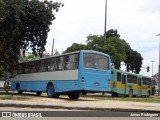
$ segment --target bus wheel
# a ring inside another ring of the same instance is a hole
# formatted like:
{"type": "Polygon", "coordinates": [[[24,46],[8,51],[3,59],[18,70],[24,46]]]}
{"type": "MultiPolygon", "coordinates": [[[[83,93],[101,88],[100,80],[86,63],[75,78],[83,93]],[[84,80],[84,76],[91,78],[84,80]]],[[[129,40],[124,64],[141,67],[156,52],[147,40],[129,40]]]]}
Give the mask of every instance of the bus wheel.
{"type": "Polygon", "coordinates": [[[48,84],[47,87],[47,96],[50,98],[59,98],[60,94],[56,93],[55,94],[55,89],[53,84],[48,84]]]}
{"type": "Polygon", "coordinates": [[[38,91],[37,91],[36,94],[38,96],[39,96],[43,93],[38,91]]]}
{"type": "Polygon", "coordinates": [[[128,97],[133,97],[133,91],[131,90],[129,90],[128,97]]]}
{"type": "Polygon", "coordinates": [[[133,95],[133,97],[136,97],[136,95],[133,95]]]}
{"type": "Polygon", "coordinates": [[[80,93],[76,91],[71,91],[73,92],[68,92],[68,94],[69,98],[73,100],[77,100],[80,96],[80,93]]]}
{"type": "Polygon", "coordinates": [[[23,92],[21,89],[19,84],[18,83],[16,87],[18,94],[22,94],[23,92]]]}
{"type": "Polygon", "coordinates": [[[112,92],[112,97],[118,97],[118,93],[112,92]]]}

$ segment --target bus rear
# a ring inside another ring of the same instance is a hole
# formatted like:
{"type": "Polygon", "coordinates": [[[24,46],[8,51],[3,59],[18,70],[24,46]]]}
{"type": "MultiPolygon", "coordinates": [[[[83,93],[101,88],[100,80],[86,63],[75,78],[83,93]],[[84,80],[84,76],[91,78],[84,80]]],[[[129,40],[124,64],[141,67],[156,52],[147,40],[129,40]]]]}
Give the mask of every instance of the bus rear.
{"type": "Polygon", "coordinates": [[[80,89],[82,89],[86,92],[106,92],[110,91],[110,86],[111,74],[110,59],[109,55],[100,52],[92,51],[81,51],[80,53],[81,59],[80,57],[79,72],[79,85],[80,89]]]}

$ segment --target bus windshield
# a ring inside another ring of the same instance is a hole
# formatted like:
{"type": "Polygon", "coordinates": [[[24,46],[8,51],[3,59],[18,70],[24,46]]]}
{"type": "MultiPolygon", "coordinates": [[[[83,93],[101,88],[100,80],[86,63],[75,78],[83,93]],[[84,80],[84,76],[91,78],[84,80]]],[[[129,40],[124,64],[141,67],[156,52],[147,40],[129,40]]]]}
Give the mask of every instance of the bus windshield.
{"type": "Polygon", "coordinates": [[[103,70],[109,70],[109,57],[98,54],[92,53],[84,53],[83,62],[84,60],[84,68],[96,69],[103,70]]]}

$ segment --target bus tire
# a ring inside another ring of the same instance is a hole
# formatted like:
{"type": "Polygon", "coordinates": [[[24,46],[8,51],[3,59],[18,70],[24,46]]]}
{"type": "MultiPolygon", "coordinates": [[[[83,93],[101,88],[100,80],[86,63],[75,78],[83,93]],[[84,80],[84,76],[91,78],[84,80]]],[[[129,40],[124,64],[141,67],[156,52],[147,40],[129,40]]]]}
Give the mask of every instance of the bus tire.
{"type": "Polygon", "coordinates": [[[23,92],[20,87],[20,84],[18,84],[17,83],[16,88],[18,94],[22,94],[23,92]]]}
{"type": "Polygon", "coordinates": [[[50,98],[59,98],[60,94],[56,93],[55,94],[55,89],[53,84],[49,83],[47,86],[47,91],[46,89],[47,93],[47,96],[50,98]]]}
{"type": "Polygon", "coordinates": [[[112,97],[118,97],[118,93],[112,92],[112,97]]]}
{"type": "Polygon", "coordinates": [[[71,91],[73,92],[68,92],[68,95],[71,100],[75,100],[79,99],[80,95],[80,93],[76,91],[71,91]]]}
{"type": "Polygon", "coordinates": [[[133,97],[138,97],[135,95],[133,95],[133,97]]]}
{"type": "Polygon", "coordinates": [[[38,91],[36,93],[37,96],[41,96],[42,92],[38,91]]]}
{"type": "Polygon", "coordinates": [[[128,95],[128,97],[133,97],[133,90],[130,89],[128,95]]]}

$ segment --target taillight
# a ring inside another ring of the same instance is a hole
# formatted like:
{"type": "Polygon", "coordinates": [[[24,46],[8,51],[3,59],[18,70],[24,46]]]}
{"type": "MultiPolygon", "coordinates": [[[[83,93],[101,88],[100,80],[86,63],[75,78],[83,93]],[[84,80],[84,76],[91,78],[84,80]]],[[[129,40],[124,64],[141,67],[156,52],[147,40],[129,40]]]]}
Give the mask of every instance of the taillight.
{"type": "Polygon", "coordinates": [[[84,78],[83,76],[81,82],[84,83],[84,78]]]}
{"type": "Polygon", "coordinates": [[[84,83],[84,79],[82,79],[82,83],[84,83]]]}

